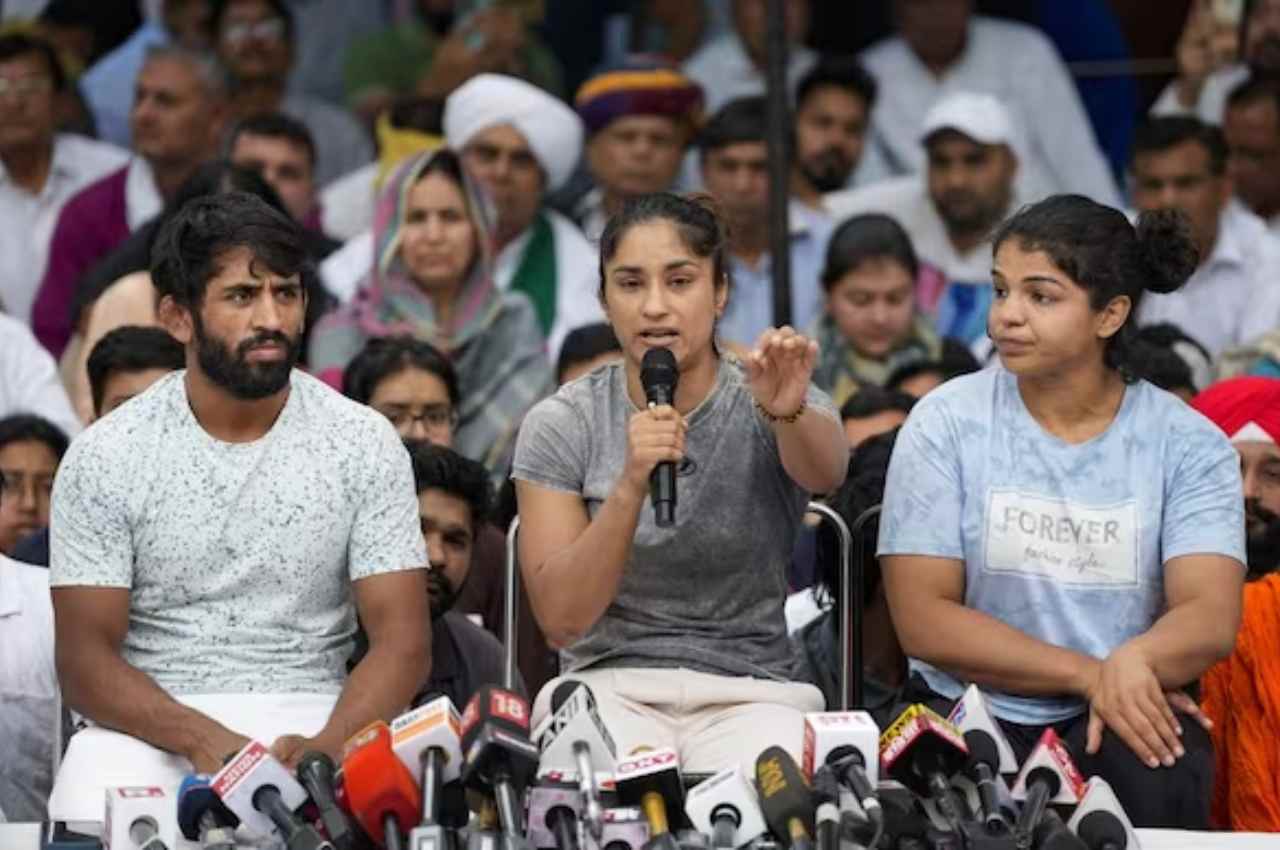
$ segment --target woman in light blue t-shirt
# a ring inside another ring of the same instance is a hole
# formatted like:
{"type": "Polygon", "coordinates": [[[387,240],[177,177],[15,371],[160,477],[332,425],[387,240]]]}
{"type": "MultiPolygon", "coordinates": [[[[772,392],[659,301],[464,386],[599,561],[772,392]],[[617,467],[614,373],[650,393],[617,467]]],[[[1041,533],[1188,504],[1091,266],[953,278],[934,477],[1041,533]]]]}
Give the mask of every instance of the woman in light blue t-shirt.
{"type": "Polygon", "coordinates": [[[1135,228],[1122,213],[1079,196],[1054,196],[1016,213],[994,236],[993,299],[987,323],[1001,366],[951,381],[920,400],[898,438],[887,483],[879,546],[888,597],[903,648],[912,659],[912,700],[948,704],[971,682],[980,686],[1021,761],[1047,726],[1056,729],[1084,774],[1106,777],[1137,826],[1206,828],[1212,779],[1212,751],[1198,708],[1182,690],[1231,650],[1238,625],[1244,555],[1243,499],[1237,456],[1219,430],[1175,397],[1132,377],[1136,310],[1143,291],[1175,291],[1195,269],[1196,257],[1180,213],[1143,214],[1135,228]]]}

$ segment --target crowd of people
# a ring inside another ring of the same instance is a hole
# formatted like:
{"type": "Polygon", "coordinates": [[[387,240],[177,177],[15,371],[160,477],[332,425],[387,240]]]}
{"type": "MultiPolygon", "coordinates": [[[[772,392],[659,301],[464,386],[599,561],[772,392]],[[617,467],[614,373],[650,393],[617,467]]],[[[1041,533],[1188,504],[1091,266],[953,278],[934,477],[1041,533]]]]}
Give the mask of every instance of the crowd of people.
{"type": "Polygon", "coordinates": [[[0,764],[0,820],[101,820],[105,784],[164,784],[216,768],[255,735],[289,764],[309,748],[337,754],[350,735],[424,697],[446,694],[459,706],[503,676],[505,529],[519,516],[518,684],[539,720],[564,676],[589,684],[620,749],[672,745],[688,771],[712,771],[772,743],[800,752],[801,714],[839,706],[839,615],[854,596],[837,581],[836,542],[804,510],[821,498],[850,521],[878,503],[862,569],[863,706],[885,725],[904,703],[949,704],[970,682],[981,686],[1021,761],[1046,727],[1056,729],[1086,772],[1106,776],[1137,826],[1280,830],[1280,690],[1280,0],[1250,0],[1236,22],[1207,0],[1193,0],[1176,49],[1178,73],[1136,126],[1120,180],[1054,42],[1030,25],[977,14],[972,0],[891,0],[895,31],[855,56],[810,50],[810,2],[785,3],[791,121],[784,135],[767,121],[765,0],[654,3],[609,17],[604,62],[575,84],[530,3],[467,10],[455,0],[349,3],[325,0],[153,0],[115,37],[88,4],[4,3],[0,67],[0,739],[24,742],[0,764]],[[785,322],[775,317],[770,209],[787,208],[791,300],[785,322]],[[649,505],[650,473],[667,462],[680,488],[676,522],[658,524],[649,505]],[[679,378],[662,404],[647,397],[641,366],[655,347],[671,351],[679,378]],[[786,198],[772,195],[768,161],[781,134],[791,174],[786,198]]]}

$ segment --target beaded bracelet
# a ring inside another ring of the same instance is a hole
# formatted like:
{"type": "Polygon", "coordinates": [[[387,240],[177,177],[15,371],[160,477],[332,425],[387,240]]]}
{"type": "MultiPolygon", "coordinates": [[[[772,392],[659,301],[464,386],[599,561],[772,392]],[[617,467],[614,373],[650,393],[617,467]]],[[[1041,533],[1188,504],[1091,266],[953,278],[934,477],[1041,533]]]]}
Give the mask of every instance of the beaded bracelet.
{"type": "Polygon", "coordinates": [[[768,421],[772,423],[794,424],[803,414],[807,408],[807,400],[803,398],[800,405],[792,414],[781,416],[773,414],[769,411],[758,401],[753,399],[753,403],[761,415],[768,421]]]}

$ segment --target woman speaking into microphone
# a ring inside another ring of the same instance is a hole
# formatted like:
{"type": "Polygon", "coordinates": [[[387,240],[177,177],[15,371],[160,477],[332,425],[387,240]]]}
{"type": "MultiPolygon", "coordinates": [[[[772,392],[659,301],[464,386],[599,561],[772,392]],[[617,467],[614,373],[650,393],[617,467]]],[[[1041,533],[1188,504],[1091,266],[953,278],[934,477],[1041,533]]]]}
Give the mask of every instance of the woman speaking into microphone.
{"type": "MultiPolygon", "coordinates": [[[[587,683],[621,755],[639,746],[676,748],[685,771],[713,771],[777,743],[798,754],[804,711],[823,710],[822,694],[810,685],[791,682],[793,662],[783,615],[790,552],[810,494],[830,492],[843,482],[848,447],[831,400],[810,384],[818,344],[786,327],[764,331],[753,350],[741,360],[717,348],[715,329],[730,296],[724,230],[712,206],[701,198],[659,194],[636,198],[609,222],[601,238],[601,304],[624,352],[621,361],[598,368],[537,405],[521,425],[513,469],[519,503],[521,569],[535,614],[550,642],[561,649],[566,677],[587,683]],[[645,355],[656,348],[671,352],[678,376],[671,404],[649,404],[641,377],[645,355]],[[659,526],[650,502],[650,476],[661,463],[676,467],[674,520],[659,526]]],[[[547,713],[553,680],[534,703],[534,722],[547,713]]]]}

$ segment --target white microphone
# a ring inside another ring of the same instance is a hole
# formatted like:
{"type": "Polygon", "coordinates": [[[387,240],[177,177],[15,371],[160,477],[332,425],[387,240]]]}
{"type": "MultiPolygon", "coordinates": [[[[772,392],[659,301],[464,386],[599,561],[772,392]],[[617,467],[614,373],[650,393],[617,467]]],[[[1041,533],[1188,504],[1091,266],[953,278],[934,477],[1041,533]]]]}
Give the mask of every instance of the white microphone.
{"type": "Polygon", "coordinates": [[[541,751],[539,770],[553,769],[576,772],[579,781],[580,809],[588,832],[599,842],[603,828],[603,809],[596,779],[596,773],[613,774],[616,768],[616,748],[612,737],[600,719],[593,695],[587,685],[579,681],[568,680],[558,685],[551,696],[551,714],[539,727],[536,739],[541,751]]]}
{"type": "Polygon", "coordinates": [[[984,695],[976,685],[970,685],[964,692],[951,711],[948,720],[964,734],[977,731],[990,736],[995,743],[999,758],[999,773],[1006,775],[1016,774],[1018,770],[1016,757],[1011,746],[991,711],[984,695]]]}
{"type": "Polygon", "coordinates": [[[1047,804],[1076,805],[1085,791],[1083,778],[1074,763],[1066,747],[1052,727],[1048,727],[1044,732],[1025,762],[1012,790],[1013,798],[1024,804],[1015,825],[1015,834],[1021,841],[1029,838],[1039,826],[1047,804]]]}
{"type": "Polygon", "coordinates": [[[113,787],[106,789],[106,804],[103,834],[104,850],[166,850],[173,845],[176,828],[176,804],[160,787],[113,787]]]}
{"type": "Polygon", "coordinates": [[[1135,830],[1109,784],[1101,777],[1093,776],[1086,785],[1086,789],[1077,808],[1068,822],[1068,828],[1080,838],[1090,850],[1141,850],[1135,830]]]}
{"type": "Polygon", "coordinates": [[[443,754],[442,782],[447,783],[460,778],[463,759],[460,743],[460,721],[459,714],[449,697],[440,697],[397,717],[390,725],[392,750],[417,781],[421,776],[424,755],[434,747],[443,754]]]}
{"type": "Polygon", "coordinates": [[[305,790],[285,767],[273,757],[265,746],[256,741],[251,741],[212,778],[211,787],[230,811],[238,817],[244,830],[257,838],[266,838],[278,834],[279,830],[271,818],[255,806],[255,797],[261,790],[274,788],[278,792],[281,802],[291,811],[296,811],[308,798],[305,790]]]}
{"type": "Polygon", "coordinates": [[[740,764],[735,764],[718,772],[689,791],[685,800],[685,813],[698,832],[713,836],[712,846],[719,848],[735,848],[743,846],[769,831],[758,801],[758,795],[754,785],[744,772],[740,764]]]}
{"type": "Polygon", "coordinates": [[[867,818],[877,825],[882,822],[883,813],[875,791],[880,766],[879,749],[880,730],[870,714],[864,711],[847,712],[815,712],[805,714],[802,760],[802,771],[812,785],[816,771],[829,764],[838,783],[839,797],[852,796],[867,818]]]}
{"type": "Polygon", "coordinates": [[[629,807],[605,808],[603,815],[604,825],[602,836],[598,843],[600,850],[641,850],[650,838],[650,831],[647,821],[639,808],[629,807]]]}

